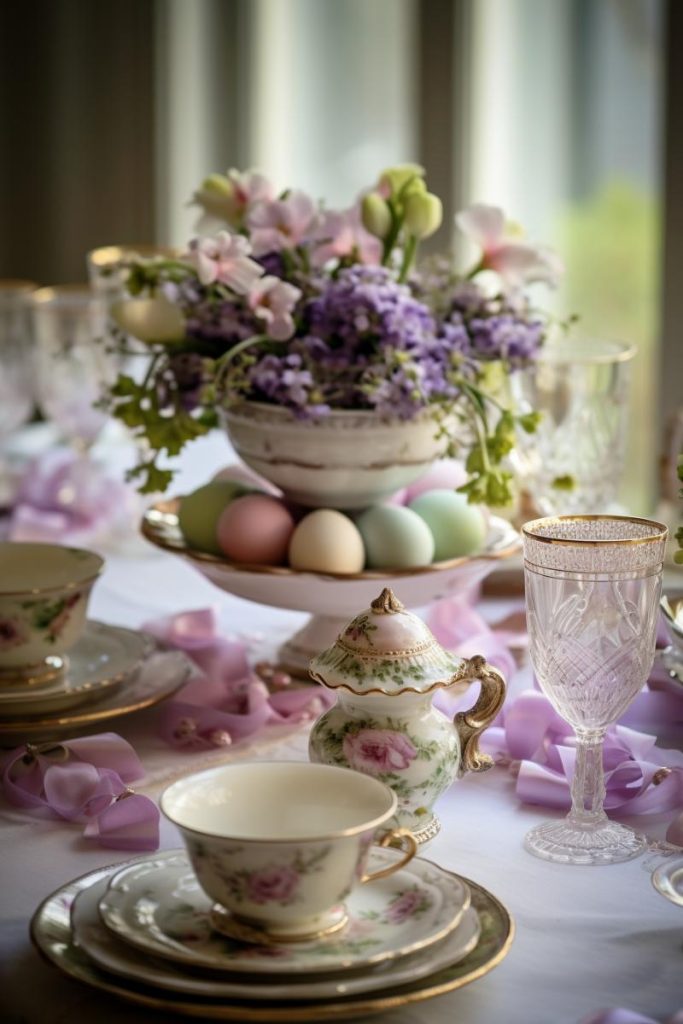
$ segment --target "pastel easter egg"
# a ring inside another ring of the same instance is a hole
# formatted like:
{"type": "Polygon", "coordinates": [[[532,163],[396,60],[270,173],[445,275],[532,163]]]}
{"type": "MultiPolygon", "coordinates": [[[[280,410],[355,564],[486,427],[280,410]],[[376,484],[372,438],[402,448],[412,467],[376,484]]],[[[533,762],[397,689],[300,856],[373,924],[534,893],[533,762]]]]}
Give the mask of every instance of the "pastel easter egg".
{"type": "Polygon", "coordinates": [[[223,553],[234,562],[270,565],[279,565],[285,562],[289,544],[294,528],[294,519],[284,504],[272,496],[254,493],[235,498],[223,511],[218,520],[216,534],[218,546],[223,553]]]}
{"type": "Polygon", "coordinates": [[[361,572],[365,562],[365,551],[361,534],[352,520],[339,511],[330,509],[318,509],[309,513],[298,523],[291,537],[289,548],[289,562],[292,568],[317,572],[326,572],[346,574],[361,572]]]}
{"type": "Polygon", "coordinates": [[[468,475],[462,463],[453,459],[444,459],[437,462],[420,478],[407,486],[404,504],[410,505],[413,500],[425,492],[437,489],[456,489],[466,482],[468,475]]]}
{"type": "Polygon", "coordinates": [[[178,515],[180,529],[189,547],[212,554],[221,554],[216,538],[216,529],[219,516],[232,500],[248,493],[253,489],[238,481],[230,480],[213,480],[182,498],[178,515]]]}
{"type": "Polygon", "coordinates": [[[486,520],[479,508],[467,502],[466,496],[447,489],[436,489],[425,492],[410,503],[409,508],[418,514],[425,522],[433,534],[435,543],[434,561],[441,561],[472,554],[481,550],[484,546],[486,535],[486,520]]]}
{"type": "Polygon", "coordinates": [[[402,488],[383,501],[384,505],[399,506],[403,506],[406,502],[408,493],[407,488],[402,488]]]}
{"type": "Polygon", "coordinates": [[[417,513],[408,508],[389,505],[374,505],[357,517],[356,523],[365,544],[367,564],[369,568],[401,569],[429,565],[434,557],[435,544],[434,538],[428,525],[417,513]]]}

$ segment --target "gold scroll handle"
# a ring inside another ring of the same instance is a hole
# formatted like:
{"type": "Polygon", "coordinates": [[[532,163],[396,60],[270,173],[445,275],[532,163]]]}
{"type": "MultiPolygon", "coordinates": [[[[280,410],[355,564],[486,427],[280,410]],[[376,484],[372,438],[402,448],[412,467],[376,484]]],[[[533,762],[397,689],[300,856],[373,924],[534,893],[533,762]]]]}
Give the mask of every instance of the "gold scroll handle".
{"type": "Polygon", "coordinates": [[[477,701],[469,711],[456,713],[454,724],[459,736],[461,745],[460,776],[469,771],[478,772],[488,770],[494,763],[491,757],[480,752],[478,745],[480,736],[492,722],[502,707],[505,698],[506,684],[502,675],[481,656],[477,655],[468,660],[465,672],[459,676],[459,681],[465,678],[480,680],[481,686],[477,701]]]}

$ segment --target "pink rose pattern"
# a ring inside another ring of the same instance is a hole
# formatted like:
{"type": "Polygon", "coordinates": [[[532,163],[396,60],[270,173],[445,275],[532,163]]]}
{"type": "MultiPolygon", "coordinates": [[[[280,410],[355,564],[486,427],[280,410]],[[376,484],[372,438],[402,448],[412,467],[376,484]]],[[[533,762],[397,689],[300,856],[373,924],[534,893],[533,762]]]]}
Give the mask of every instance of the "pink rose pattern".
{"type": "Polygon", "coordinates": [[[430,902],[425,893],[415,889],[410,889],[399,894],[391,901],[384,914],[385,921],[392,924],[400,924],[410,917],[416,916],[429,908],[430,902]]]}
{"type": "Polygon", "coordinates": [[[408,768],[417,755],[417,750],[409,738],[401,733],[389,730],[362,729],[354,734],[348,733],[343,739],[343,753],[350,766],[359,771],[374,775],[397,772],[408,768]]]}
{"type": "Polygon", "coordinates": [[[273,866],[252,872],[245,879],[247,897],[256,903],[261,904],[272,902],[283,904],[290,902],[295,898],[299,882],[299,873],[289,866],[273,866]]]}
{"type": "Polygon", "coordinates": [[[27,634],[22,627],[22,623],[17,619],[13,618],[0,620],[0,650],[6,650],[19,645],[25,642],[27,638],[27,634]]]}

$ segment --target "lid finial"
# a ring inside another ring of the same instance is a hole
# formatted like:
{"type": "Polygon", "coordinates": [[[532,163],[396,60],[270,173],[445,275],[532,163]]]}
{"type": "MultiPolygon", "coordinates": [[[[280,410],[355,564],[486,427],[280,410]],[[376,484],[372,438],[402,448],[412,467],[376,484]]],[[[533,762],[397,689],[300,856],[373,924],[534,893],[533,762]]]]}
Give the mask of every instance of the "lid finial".
{"type": "Polygon", "coordinates": [[[376,614],[393,614],[404,611],[405,607],[396,597],[390,588],[384,588],[378,598],[371,602],[372,611],[376,614]]]}

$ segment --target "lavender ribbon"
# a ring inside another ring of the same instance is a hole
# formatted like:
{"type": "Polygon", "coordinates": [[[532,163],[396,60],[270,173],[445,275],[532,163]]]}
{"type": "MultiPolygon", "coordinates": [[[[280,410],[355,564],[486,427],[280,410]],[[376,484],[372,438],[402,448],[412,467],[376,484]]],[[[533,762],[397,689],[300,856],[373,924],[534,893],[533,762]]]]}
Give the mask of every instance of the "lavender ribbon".
{"type": "Polygon", "coordinates": [[[166,743],[177,748],[204,749],[229,745],[274,724],[295,723],[313,719],[334,702],[334,695],[319,687],[295,686],[287,674],[273,670],[262,669],[262,679],[249,667],[245,644],[220,636],[216,613],[213,608],[203,608],[155,620],[145,624],[144,629],[168,645],[181,649],[197,666],[199,672],[172,700],[166,701],[160,712],[159,731],[166,743]]]}
{"type": "Polygon", "coordinates": [[[109,477],[100,465],[88,457],[80,456],[71,449],[60,447],[45,452],[30,463],[19,483],[9,526],[9,539],[16,541],[41,541],[72,544],[87,544],[110,535],[130,529],[137,515],[138,501],[132,489],[116,478],[109,477]]]}
{"type": "MultiPolygon", "coordinates": [[[[606,787],[605,810],[611,814],[663,814],[683,809],[683,752],[656,748],[656,736],[632,728],[639,725],[657,732],[683,731],[683,688],[656,662],[648,683],[619,722],[608,729],[603,746],[603,760],[606,787]]],[[[576,756],[576,740],[572,729],[554,710],[546,697],[537,688],[524,691],[516,699],[508,701],[494,723],[482,736],[479,746],[500,764],[508,766],[516,780],[515,793],[522,802],[547,806],[566,811],[571,807],[571,788],[576,756]]],[[[432,606],[428,622],[438,640],[461,656],[481,653],[510,679],[516,670],[514,660],[506,646],[510,635],[492,630],[475,610],[460,598],[447,598],[432,606]]],[[[438,691],[434,703],[450,716],[467,705],[469,698],[438,691]]],[[[666,841],[683,846],[683,813],[679,813],[668,826],[666,841]]]]}
{"type": "Polygon", "coordinates": [[[10,803],[41,817],[60,818],[86,825],[84,835],[97,840],[101,846],[115,849],[154,851],[159,846],[159,811],[151,800],[130,790],[128,784],[144,775],[143,767],[131,745],[116,733],[104,733],[62,742],[36,745],[29,743],[10,752],[0,764],[0,776],[3,793],[10,803]]]}

